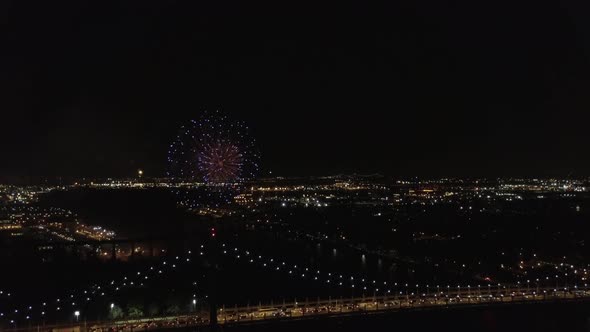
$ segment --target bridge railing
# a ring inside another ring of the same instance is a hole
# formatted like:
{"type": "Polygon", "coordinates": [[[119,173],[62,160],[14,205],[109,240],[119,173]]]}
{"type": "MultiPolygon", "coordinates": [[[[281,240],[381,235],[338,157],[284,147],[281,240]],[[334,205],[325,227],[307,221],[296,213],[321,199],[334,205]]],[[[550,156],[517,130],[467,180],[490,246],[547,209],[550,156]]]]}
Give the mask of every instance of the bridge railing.
{"type": "Polygon", "coordinates": [[[581,298],[590,298],[590,291],[587,287],[581,288],[576,287],[570,288],[532,287],[528,288],[519,286],[503,287],[494,289],[483,289],[479,288],[438,291],[418,294],[404,291],[382,296],[367,296],[351,298],[335,298],[299,301],[283,303],[241,307],[223,307],[218,310],[218,319],[220,323],[234,323],[249,321],[270,319],[301,318],[306,316],[326,314],[330,315],[389,310],[393,311],[416,308],[424,308],[442,306],[467,305],[483,305],[507,303],[520,303],[559,300],[571,300],[581,298]]]}

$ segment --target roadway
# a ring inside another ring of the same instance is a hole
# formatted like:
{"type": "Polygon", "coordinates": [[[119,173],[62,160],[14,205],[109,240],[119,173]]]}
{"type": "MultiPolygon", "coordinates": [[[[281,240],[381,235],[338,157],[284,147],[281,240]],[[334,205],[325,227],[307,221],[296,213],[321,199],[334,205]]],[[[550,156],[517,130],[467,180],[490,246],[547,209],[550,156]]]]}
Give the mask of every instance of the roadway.
{"type": "MultiPolygon", "coordinates": [[[[332,317],[369,314],[410,310],[433,309],[450,307],[502,305],[580,300],[590,300],[590,288],[524,288],[520,286],[512,286],[507,288],[465,289],[449,289],[426,294],[400,293],[388,296],[319,299],[315,301],[298,301],[277,304],[239,307],[235,306],[231,307],[222,306],[218,311],[218,324],[223,325],[246,324],[257,322],[280,320],[298,320],[323,317],[332,317]]],[[[141,330],[146,331],[151,330],[205,326],[209,325],[209,312],[200,312],[173,316],[147,318],[128,320],[88,322],[76,324],[47,325],[5,330],[15,332],[26,331],[79,332],[134,331],[141,330]]]]}

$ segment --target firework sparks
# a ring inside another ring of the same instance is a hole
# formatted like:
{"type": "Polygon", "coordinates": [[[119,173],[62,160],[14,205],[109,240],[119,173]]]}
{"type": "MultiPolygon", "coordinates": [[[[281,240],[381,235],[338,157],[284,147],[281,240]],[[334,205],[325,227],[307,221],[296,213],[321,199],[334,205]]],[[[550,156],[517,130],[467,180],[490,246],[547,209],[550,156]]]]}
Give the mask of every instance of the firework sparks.
{"type": "Polygon", "coordinates": [[[168,156],[169,168],[168,175],[175,179],[201,187],[200,194],[195,194],[196,190],[191,193],[185,193],[181,203],[191,208],[204,205],[223,197],[226,202],[234,196],[236,189],[245,181],[254,177],[258,170],[259,155],[255,147],[255,141],[250,137],[248,129],[243,122],[232,121],[218,111],[213,113],[205,112],[197,119],[182,127],[175,141],[171,144],[168,156]]]}
{"type": "Polygon", "coordinates": [[[214,142],[216,143],[205,146],[203,151],[198,155],[198,165],[200,168],[206,182],[224,183],[233,181],[238,178],[242,167],[242,155],[237,147],[233,143],[218,142],[214,142]]]}

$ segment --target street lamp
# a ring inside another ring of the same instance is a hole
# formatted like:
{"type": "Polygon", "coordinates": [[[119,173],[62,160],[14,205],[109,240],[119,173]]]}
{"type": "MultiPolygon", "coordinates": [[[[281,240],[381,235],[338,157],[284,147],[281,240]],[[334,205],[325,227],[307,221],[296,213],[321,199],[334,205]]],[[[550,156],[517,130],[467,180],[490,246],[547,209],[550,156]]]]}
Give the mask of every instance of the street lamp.
{"type": "Polygon", "coordinates": [[[110,315],[111,319],[115,320],[113,319],[115,319],[113,314],[113,310],[115,306],[114,302],[113,304],[112,302],[110,305],[110,315]]]}
{"type": "Polygon", "coordinates": [[[76,322],[77,322],[79,321],[80,311],[76,310],[74,313],[74,315],[76,318],[76,322]]]}
{"type": "Polygon", "coordinates": [[[527,279],[527,294],[531,293],[530,292],[530,280],[527,279]]]}

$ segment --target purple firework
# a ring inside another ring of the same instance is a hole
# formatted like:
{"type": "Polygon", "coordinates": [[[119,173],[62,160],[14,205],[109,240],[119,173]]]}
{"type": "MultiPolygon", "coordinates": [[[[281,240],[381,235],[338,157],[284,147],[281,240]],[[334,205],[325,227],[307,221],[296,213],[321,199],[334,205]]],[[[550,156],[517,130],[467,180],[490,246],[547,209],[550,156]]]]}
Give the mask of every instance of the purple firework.
{"type": "Polygon", "coordinates": [[[191,121],[186,125],[182,127],[176,139],[170,146],[168,157],[169,168],[168,176],[191,186],[194,190],[185,192],[181,203],[190,207],[194,207],[207,204],[207,201],[230,200],[243,182],[254,177],[258,170],[259,153],[255,145],[255,140],[249,135],[249,131],[243,122],[233,121],[218,111],[214,112],[203,112],[199,118],[191,121]]]}

